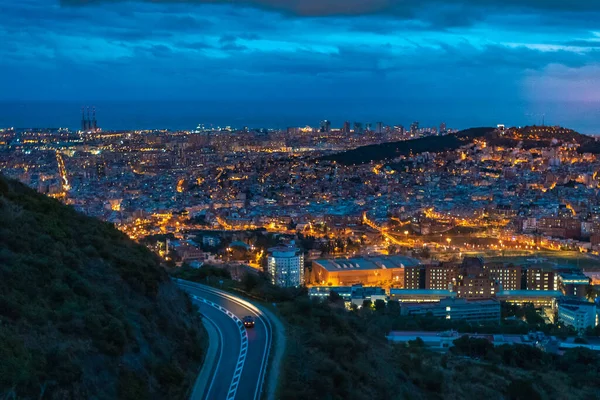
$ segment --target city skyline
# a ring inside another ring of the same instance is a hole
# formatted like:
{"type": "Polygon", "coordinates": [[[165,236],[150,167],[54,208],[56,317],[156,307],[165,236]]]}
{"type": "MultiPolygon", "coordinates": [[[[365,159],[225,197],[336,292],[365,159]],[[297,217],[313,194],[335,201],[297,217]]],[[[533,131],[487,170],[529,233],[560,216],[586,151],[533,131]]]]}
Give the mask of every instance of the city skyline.
{"type": "MultiPolygon", "coordinates": [[[[325,114],[315,105],[316,101],[302,103],[308,111],[302,115],[295,115],[289,112],[272,113],[272,106],[282,106],[281,102],[270,106],[251,103],[247,114],[226,113],[210,102],[187,102],[181,101],[165,103],[144,101],[128,102],[16,102],[0,102],[0,128],[33,129],[65,128],[75,131],[81,129],[81,108],[95,109],[100,115],[101,128],[108,131],[123,130],[150,130],[193,131],[200,125],[208,129],[229,127],[234,130],[249,129],[262,129],[285,130],[289,128],[311,127],[318,128],[322,120],[329,120],[332,130],[345,130],[344,125],[349,122],[351,129],[356,122],[375,129],[377,123],[392,127],[403,127],[408,130],[413,122],[418,121],[421,128],[439,127],[440,122],[459,130],[480,126],[495,126],[499,124],[514,127],[533,125],[544,126],[568,126],[584,134],[599,135],[600,129],[576,122],[572,125],[562,123],[553,116],[544,113],[524,115],[521,119],[512,120],[474,115],[467,122],[449,112],[438,113],[436,108],[414,115],[389,113],[383,113],[379,110],[369,111],[368,107],[354,113],[344,112],[325,114]]],[[[238,103],[229,102],[231,108],[242,107],[248,103],[243,101],[238,103]]],[[[448,106],[459,108],[456,104],[448,106]]]]}
{"type": "Polygon", "coordinates": [[[44,125],[69,124],[77,120],[44,115],[45,103],[76,102],[72,115],[83,104],[119,103],[114,109],[136,109],[136,103],[150,101],[145,114],[103,111],[105,125],[117,129],[148,128],[213,122],[266,125],[269,120],[279,126],[304,124],[325,118],[337,121],[367,119],[362,113],[390,123],[415,120],[430,124],[443,120],[458,128],[495,123],[522,125],[537,123],[545,113],[548,123],[570,126],[584,133],[597,133],[600,122],[598,100],[598,56],[599,36],[594,25],[598,15],[598,1],[567,10],[560,3],[534,2],[481,2],[453,1],[440,8],[436,2],[355,2],[342,4],[302,2],[302,9],[277,1],[206,4],[202,2],[93,2],[32,0],[15,4],[4,0],[0,5],[0,57],[0,83],[4,89],[0,101],[9,102],[0,113],[0,126],[44,125]],[[174,107],[173,102],[192,104],[174,107]]]}

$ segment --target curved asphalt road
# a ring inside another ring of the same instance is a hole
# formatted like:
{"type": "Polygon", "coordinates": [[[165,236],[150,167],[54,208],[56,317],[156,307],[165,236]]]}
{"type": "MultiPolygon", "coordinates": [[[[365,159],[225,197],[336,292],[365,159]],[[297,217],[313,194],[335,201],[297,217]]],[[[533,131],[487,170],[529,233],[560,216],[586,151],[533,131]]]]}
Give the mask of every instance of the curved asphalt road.
{"type": "Polygon", "coordinates": [[[201,395],[197,394],[198,398],[210,400],[231,400],[235,399],[244,400],[248,399],[259,400],[261,395],[266,372],[272,338],[272,329],[270,321],[263,315],[261,311],[250,303],[238,297],[211,287],[191,282],[176,279],[177,286],[190,294],[193,301],[198,305],[203,317],[216,327],[220,341],[216,359],[213,368],[213,373],[201,395]],[[247,315],[255,316],[255,328],[245,329],[240,320],[247,315]]]}

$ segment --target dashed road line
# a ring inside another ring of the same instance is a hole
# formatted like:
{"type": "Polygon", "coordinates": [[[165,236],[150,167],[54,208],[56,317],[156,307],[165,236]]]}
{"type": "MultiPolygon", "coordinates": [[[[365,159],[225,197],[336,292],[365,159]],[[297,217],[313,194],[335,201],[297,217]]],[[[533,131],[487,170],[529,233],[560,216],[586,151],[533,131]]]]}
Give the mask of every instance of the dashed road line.
{"type": "Polygon", "coordinates": [[[238,327],[241,339],[240,350],[236,367],[229,389],[227,400],[233,400],[237,392],[241,375],[246,358],[247,353],[248,341],[247,331],[244,327],[243,322],[229,310],[207,299],[194,295],[191,296],[196,300],[201,301],[223,312],[232,319],[238,327]]]}
{"type": "MultiPolygon", "coordinates": [[[[203,290],[236,303],[247,309],[256,315],[265,328],[266,334],[266,345],[263,352],[263,357],[261,365],[258,383],[254,395],[254,399],[258,400],[261,396],[266,378],[269,358],[271,351],[273,327],[271,322],[260,309],[253,304],[245,300],[211,287],[179,279],[174,278],[178,285],[191,287],[196,289],[203,290]]],[[[222,309],[222,307],[213,303],[216,308],[222,309]]],[[[245,331],[245,329],[241,326],[240,329],[245,331]]],[[[205,302],[209,304],[213,302],[207,301],[205,302]]],[[[227,397],[227,400],[231,400],[232,398],[227,397]]],[[[243,325],[240,320],[238,324],[243,325]]]]}

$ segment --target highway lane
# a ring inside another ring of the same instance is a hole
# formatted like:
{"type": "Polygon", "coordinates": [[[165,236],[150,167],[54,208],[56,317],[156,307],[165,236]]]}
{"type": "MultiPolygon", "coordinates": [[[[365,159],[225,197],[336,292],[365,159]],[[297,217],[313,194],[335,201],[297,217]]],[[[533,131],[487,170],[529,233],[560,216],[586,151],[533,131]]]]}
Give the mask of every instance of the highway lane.
{"type": "Polygon", "coordinates": [[[198,306],[205,319],[215,326],[219,337],[219,347],[217,359],[213,368],[212,375],[207,384],[197,398],[208,399],[226,399],[230,388],[231,378],[227,379],[221,379],[218,377],[232,377],[235,370],[241,342],[238,326],[229,316],[218,309],[199,300],[193,300],[198,306]]]}
{"type": "Polygon", "coordinates": [[[210,381],[212,385],[205,388],[203,399],[219,400],[248,399],[259,400],[261,396],[272,339],[272,329],[270,321],[258,309],[248,302],[236,296],[207,286],[185,281],[176,280],[179,287],[189,293],[195,303],[199,305],[201,313],[219,328],[222,338],[222,347],[223,353],[216,363],[214,374],[210,381]],[[240,320],[247,315],[255,316],[255,328],[245,329],[240,320]]]}

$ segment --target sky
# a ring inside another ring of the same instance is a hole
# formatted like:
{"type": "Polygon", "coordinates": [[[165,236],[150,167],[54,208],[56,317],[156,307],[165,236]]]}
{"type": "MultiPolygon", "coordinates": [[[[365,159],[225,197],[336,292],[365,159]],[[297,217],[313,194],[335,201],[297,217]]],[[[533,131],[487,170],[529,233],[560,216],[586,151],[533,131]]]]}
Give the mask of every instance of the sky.
{"type": "Polygon", "coordinates": [[[77,126],[82,105],[96,105],[99,123],[106,129],[135,128],[190,128],[198,124],[268,126],[316,125],[322,118],[331,120],[333,126],[341,126],[345,120],[409,125],[414,119],[429,127],[444,121],[456,128],[497,124],[521,125],[545,122],[574,128],[584,133],[600,133],[600,0],[571,2],[560,0],[181,0],[118,1],[114,0],[0,0],[0,126],[77,126]]]}

